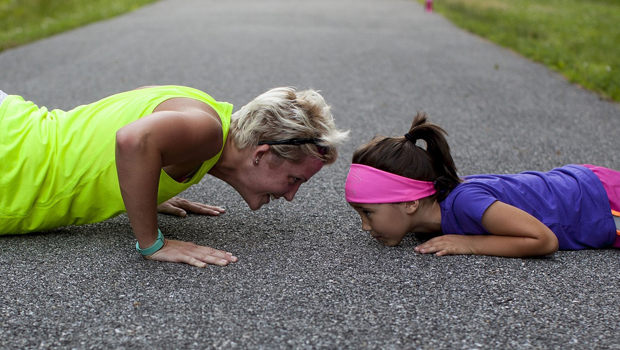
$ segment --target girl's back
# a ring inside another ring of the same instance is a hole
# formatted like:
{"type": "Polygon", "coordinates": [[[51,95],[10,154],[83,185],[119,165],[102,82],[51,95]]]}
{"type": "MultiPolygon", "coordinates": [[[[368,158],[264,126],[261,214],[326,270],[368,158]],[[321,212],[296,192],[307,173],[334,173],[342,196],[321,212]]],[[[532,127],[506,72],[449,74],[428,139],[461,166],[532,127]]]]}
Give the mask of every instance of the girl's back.
{"type": "Polygon", "coordinates": [[[541,221],[554,232],[559,241],[560,249],[580,249],[605,247],[613,244],[616,237],[616,229],[605,190],[601,182],[591,170],[583,166],[569,165],[547,172],[525,172],[520,174],[502,175],[476,175],[465,177],[466,181],[456,187],[440,205],[442,210],[442,230],[444,234],[486,234],[490,233],[481,224],[482,216],[487,208],[497,200],[523,210],[541,221]]]}

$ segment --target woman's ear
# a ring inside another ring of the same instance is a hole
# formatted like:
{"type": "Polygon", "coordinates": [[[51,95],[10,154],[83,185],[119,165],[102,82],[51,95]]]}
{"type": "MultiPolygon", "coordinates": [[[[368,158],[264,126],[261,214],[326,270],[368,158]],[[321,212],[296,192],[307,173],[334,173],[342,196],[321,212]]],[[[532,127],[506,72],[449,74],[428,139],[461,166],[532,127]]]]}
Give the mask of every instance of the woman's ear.
{"type": "Polygon", "coordinates": [[[270,149],[270,145],[260,145],[256,147],[252,153],[252,160],[255,165],[258,165],[261,159],[268,153],[270,149]]]}
{"type": "Polygon", "coordinates": [[[406,213],[410,215],[416,212],[418,209],[420,205],[420,201],[418,200],[414,200],[416,201],[409,201],[404,203],[405,205],[406,213]]]}

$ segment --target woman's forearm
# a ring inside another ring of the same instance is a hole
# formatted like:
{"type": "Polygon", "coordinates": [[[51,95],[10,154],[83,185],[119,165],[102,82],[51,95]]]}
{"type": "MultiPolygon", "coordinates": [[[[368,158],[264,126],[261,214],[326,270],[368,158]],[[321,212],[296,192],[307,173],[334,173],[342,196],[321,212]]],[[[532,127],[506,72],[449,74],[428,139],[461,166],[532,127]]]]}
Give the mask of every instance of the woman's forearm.
{"type": "Polygon", "coordinates": [[[160,154],[152,145],[147,136],[140,137],[122,130],[117,133],[116,154],[116,163],[121,193],[132,228],[141,248],[147,248],[155,243],[157,236],[157,200],[158,186],[162,163],[160,154]]]}

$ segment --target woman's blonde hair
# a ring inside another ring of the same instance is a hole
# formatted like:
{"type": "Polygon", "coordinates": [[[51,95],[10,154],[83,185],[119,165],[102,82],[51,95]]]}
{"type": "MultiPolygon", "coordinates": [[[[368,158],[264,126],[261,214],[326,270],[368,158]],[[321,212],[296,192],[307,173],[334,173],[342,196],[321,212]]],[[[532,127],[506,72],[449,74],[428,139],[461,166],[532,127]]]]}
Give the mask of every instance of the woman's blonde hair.
{"type": "Polygon", "coordinates": [[[328,165],[336,161],[338,154],[338,146],[347,139],[348,131],[337,130],[329,107],[322,96],[315,90],[298,91],[292,87],[278,87],[270,90],[260,95],[232,115],[230,130],[234,145],[239,149],[256,146],[261,142],[268,142],[296,139],[315,139],[314,143],[296,144],[285,144],[271,145],[270,149],[277,157],[294,162],[300,161],[306,156],[313,156],[320,159],[328,165]]]}

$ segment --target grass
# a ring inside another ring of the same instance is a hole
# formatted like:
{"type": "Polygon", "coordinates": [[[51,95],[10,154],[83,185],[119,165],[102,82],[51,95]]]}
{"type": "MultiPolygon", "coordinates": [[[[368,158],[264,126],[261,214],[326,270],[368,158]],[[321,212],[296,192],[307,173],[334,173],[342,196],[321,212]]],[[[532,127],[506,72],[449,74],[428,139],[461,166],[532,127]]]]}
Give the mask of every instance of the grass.
{"type": "MultiPolygon", "coordinates": [[[[434,9],[459,26],[496,43],[514,50],[535,61],[540,62],[561,73],[570,81],[597,92],[606,98],[620,102],[620,0],[434,0],[434,9]]],[[[93,22],[131,11],[158,0],[0,0],[0,51],[23,44],[93,22]]]]}
{"type": "Polygon", "coordinates": [[[0,51],[81,26],[89,23],[108,18],[130,11],[158,0],[0,0],[0,51]]]}
{"type": "Polygon", "coordinates": [[[535,61],[540,62],[564,75],[569,81],[599,93],[605,98],[620,102],[620,0],[434,0],[434,10],[453,22],[458,26],[517,52],[535,61]]]}

